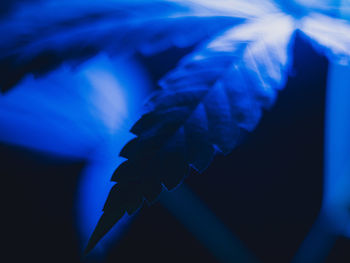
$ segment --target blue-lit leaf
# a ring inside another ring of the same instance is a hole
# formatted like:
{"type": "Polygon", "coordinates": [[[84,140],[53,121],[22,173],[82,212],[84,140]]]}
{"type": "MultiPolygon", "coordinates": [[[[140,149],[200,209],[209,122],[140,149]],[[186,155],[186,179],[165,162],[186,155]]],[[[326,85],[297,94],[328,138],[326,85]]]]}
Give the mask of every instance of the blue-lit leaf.
{"type": "Polygon", "coordinates": [[[281,15],[273,15],[261,20],[257,20],[226,31],[217,39],[209,42],[192,54],[182,60],[177,68],[163,79],[160,84],[164,88],[150,100],[148,105],[149,111],[134,125],[131,132],[138,136],[123,148],[121,155],[128,159],[116,171],[111,180],[118,182],[112,189],[104,208],[104,212],[90,240],[87,251],[91,250],[99,240],[121,217],[125,212],[133,214],[142,204],[144,199],[152,203],[165,186],[169,191],[181,183],[190,166],[200,172],[206,169],[215,155],[219,152],[226,154],[233,150],[243,132],[254,129],[260,118],[263,109],[271,106],[278,90],[285,85],[290,66],[292,37],[294,28],[291,17],[281,15]]]}
{"type": "Polygon", "coordinates": [[[130,122],[130,104],[134,101],[142,102],[140,98],[143,93],[144,79],[140,70],[135,70],[133,64],[130,60],[121,59],[112,62],[106,56],[101,55],[86,63],[74,73],[66,67],[62,67],[39,81],[29,77],[15,89],[0,97],[0,142],[9,143],[64,156],[87,159],[92,156],[94,149],[104,143],[106,139],[113,136],[122,124],[124,129],[128,129],[126,121],[130,122]],[[138,74],[139,78],[130,81],[130,77],[134,74],[138,74]],[[136,85],[140,89],[136,92],[132,90],[136,85]],[[133,96],[133,100],[126,100],[127,96],[133,96]],[[129,80],[124,80],[128,75],[129,80]]]}
{"type": "Polygon", "coordinates": [[[350,61],[350,24],[348,21],[341,19],[337,19],[327,16],[319,14],[313,14],[301,20],[301,30],[306,36],[310,38],[311,42],[317,50],[326,55],[331,61],[339,63],[348,65],[350,61]]]}
{"type": "Polygon", "coordinates": [[[64,62],[75,64],[88,59],[103,51],[109,54],[140,52],[153,54],[173,46],[186,47],[200,44],[196,51],[182,60],[176,69],[169,73],[159,84],[164,88],[149,101],[148,111],[134,126],[131,131],[137,136],[123,148],[120,155],[128,159],[114,173],[111,181],[118,182],[112,189],[104,208],[104,212],[86,250],[91,249],[125,213],[133,214],[146,199],[150,203],[155,200],[164,187],[170,190],[177,186],[187,173],[189,166],[201,172],[206,168],[217,153],[228,154],[235,146],[244,132],[254,130],[264,110],[272,105],[279,89],[283,88],[290,68],[292,35],[296,26],[313,41],[314,46],[333,59],[343,62],[349,59],[349,26],[346,22],[327,17],[329,1],[322,1],[322,5],[315,1],[297,0],[291,1],[253,0],[249,1],[237,0],[200,0],[112,1],[58,1],[52,0],[40,6],[31,5],[19,11],[8,20],[1,22],[0,33],[6,37],[0,44],[0,89],[11,88],[31,72],[36,76],[49,72],[64,62]],[[239,19],[246,24],[235,27],[239,19]]]}
{"type": "Polygon", "coordinates": [[[9,19],[0,24],[0,34],[7,37],[0,42],[0,89],[5,90],[10,88],[28,74],[32,73],[36,76],[49,72],[64,62],[79,63],[103,51],[111,54],[140,51],[147,54],[159,52],[173,46],[185,47],[192,45],[237,23],[238,19],[231,16],[215,16],[204,8],[194,8],[198,5],[175,4],[170,1],[130,1],[121,1],[117,2],[109,0],[96,2],[66,1],[57,2],[53,1],[37,6],[21,9],[9,19]]]}

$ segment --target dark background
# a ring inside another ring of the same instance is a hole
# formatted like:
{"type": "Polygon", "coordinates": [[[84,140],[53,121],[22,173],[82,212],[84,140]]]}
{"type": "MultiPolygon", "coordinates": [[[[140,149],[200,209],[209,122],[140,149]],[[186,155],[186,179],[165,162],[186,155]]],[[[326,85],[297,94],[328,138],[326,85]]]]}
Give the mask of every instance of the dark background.
{"type": "MultiPolygon", "coordinates": [[[[293,75],[289,79],[286,89],[281,92],[275,107],[266,112],[258,128],[231,154],[225,157],[217,157],[208,170],[202,175],[195,174],[186,179],[186,183],[244,244],[263,262],[289,262],[306,236],[317,216],[321,206],[323,182],[323,159],[324,119],[327,71],[328,64],[325,58],[315,53],[299,36],[297,40],[293,75]]],[[[81,262],[74,222],[74,201],[79,175],[85,163],[76,163],[8,146],[0,145],[1,185],[1,258],[1,262],[81,262]]],[[[150,207],[144,207],[131,225],[130,229],[107,257],[107,262],[216,262],[214,258],[189,231],[164,208],[158,203],[150,207]]],[[[189,50],[174,50],[149,58],[141,58],[155,81],[175,65],[177,60],[189,50]]],[[[339,238],[327,262],[350,262],[350,241],[339,238]]]]}

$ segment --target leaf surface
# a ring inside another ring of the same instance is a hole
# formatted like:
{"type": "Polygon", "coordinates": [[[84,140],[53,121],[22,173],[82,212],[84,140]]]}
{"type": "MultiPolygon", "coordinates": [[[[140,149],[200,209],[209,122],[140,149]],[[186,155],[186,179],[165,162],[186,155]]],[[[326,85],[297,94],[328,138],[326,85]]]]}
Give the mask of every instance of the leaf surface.
{"type": "Polygon", "coordinates": [[[148,203],[154,202],[163,189],[172,190],[179,184],[188,173],[190,166],[200,172],[204,171],[217,153],[229,154],[238,143],[242,134],[255,128],[261,116],[263,109],[271,106],[276,96],[277,91],[285,85],[290,67],[292,35],[295,29],[290,17],[278,15],[259,20],[228,30],[220,37],[205,44],[195,52],[182,60],[176,69],[167,75],[160,83],[163,89],[149,100],[147,113],[133,126],[131,132],[137,136],[125,146],[120,155],[127,159],[114,173],[112,180],[117,183],[111,190],[101,218],[90,240],[87,251],[91,250],[94,246],[120,218],[126,212],[130,214],[135,212],[146,199],[148,203]]]}
{"type": "Polygon", "coordinates": [[[0,42],[0,90],[8,90],[29,74],[40,76],[53,70],[63,63],[68,63],[74,66],[102,52],[112,55],[140,51],[147,54],[151,54],[162,51],[172,46],[185,47],[190,46],[239,22],[238,18],[224,16],[220,14],[215,15],[189,5],[174,3],[170,1],[113,1],[109,0],[96,2],[68,1],[49,1],[45,4],[29,6],[28,8],[21,9],[8,19],[0,22],[0,34],[7,37],[0,42]]]}
{"type": "Polygon", "coordinates": [[[330,61],[346,65],[348,65],[350,61],[350,24],[347,20],[339,19],[334,18],[320,14],[316,13],[304,18],[301,22],[301,30],[309,39],[317,51],[318,51],[322,54],[325,54],[330,60],[330,61]]]}

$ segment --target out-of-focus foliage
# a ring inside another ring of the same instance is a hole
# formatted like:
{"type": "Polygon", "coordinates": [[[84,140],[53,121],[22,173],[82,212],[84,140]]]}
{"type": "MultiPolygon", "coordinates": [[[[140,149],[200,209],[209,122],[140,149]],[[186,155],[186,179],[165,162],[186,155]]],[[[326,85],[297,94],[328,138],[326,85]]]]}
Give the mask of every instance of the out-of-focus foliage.
{"type": "MultiPolygon", "coordinates": [[[[85,246],[94,227],[101,213],[101,209],[112,184],[109,180],[110,175],[121,161],[116,154],[122,148],[124,143],[134,137],[128,131],[132,123],[139,115],[139,107],[150,90],[148,79],[140,65],[132,59],[119,58],[112,60],[102,53],[86,62],[74,70],[67,66],[63,66],[39,79],[28,77],[18,86],[0,97],[0,143],[16,145],[57,157],[86,162],[86,166],[79,177],[80,182],[77,186],[76,212],[77,228],[81,242],[81,248],[85,246]]],[[[110,244],[120,237],[128,221],[126,216],[101,244],[91,256],[103,256],[99,252],[107,250],[110,244]]]]}
{"type": "Polygon", "coordinates": [[[334,18],[327,8],[328,2],[317,3],[304,1],[246,1],[240,0],[222,1],[197,0],[141,1],[111,1],[87,1],[50,1],[39,7],[35,6],[20,10],[1,25],[0,34],[9,36],[0,45],[0,85],[3,90],[9,89],[29,74],[39,76],[48,72],[64,62],[79,63],[103,51],[111,55],[138,52],[151,54],[162,51],[172,46],[185,47],[193,46],[196,50],[184,58],[174,70],[161,80],[160,85],[163,89],[150,99],[146,113],[130,131],[138,137],[127,143],[120,155],[129,159],[119,166],[112,178],[117,183],[112,189],[104,209],[104,213],[93,235],[87,250],[91,249],[125,213],[133,214],[146,199],[151,204],[164,188],[172,189],[178,185],[191,167],[201,172],[208,166],[215,154],[228,154],[241,139],[242,134],[255,128],[264,109],[271,107],[279,90],[285,86],[292,61],[291,51],[294,43],[294,34],[299,33],[311,41],[317,49],[334,62],[348,63],[350,46],[350,26],[347,21],[334,18]]]}

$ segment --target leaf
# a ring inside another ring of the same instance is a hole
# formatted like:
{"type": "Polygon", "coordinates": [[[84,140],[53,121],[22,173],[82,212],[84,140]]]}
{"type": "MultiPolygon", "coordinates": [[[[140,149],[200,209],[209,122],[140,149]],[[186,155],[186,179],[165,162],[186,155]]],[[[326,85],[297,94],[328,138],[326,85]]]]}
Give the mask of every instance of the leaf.
{"type": "Polygon", "coordinates": [[[117,145],[109,141],[116,135],[115,141],[120,141],[122,136],[121,131],[127,132],[134,117],[137,105],[143,102],[147,90],[146,79],[138,65],[129,58],[115,60],[111,60],[106,56],[100,55],[80,67],[78,71],[73,72],[66,68],[60,68],[39,80],[29,78],[5,95],[0,97],[0,142],[23,146],[31,149],[65,157],[87,160],[95,159],[97,148],[114,148],[112,153],[105,150],[104,160],[110,155],[114,157],[117,145]],[[132,96],[132,100],[127,100],[126,96],[132,96]],[[132,77],[137,74],[137,78],[132,77]]]}
{"type": "Polygon", "coordinates": [[[120,53],[140,51],[149,54],[159,52],[172,46],[188,47],[237,23],[238,18],[217,15],[213,14],[185,4],[187,2],[175,3],[171,1],[117,1],[106,0],[97,2],[67,1],[50,1],[46,4],[34,5],[25,9],[21,9],[10,18],[0,23],[0,34],[7,37],[0,42],[0,89],[6,90],[15,85],[30,73],[39,76],[55,69],[63,63],[69,63],[75,65],[92,57],[101,52],[105,52],[111,55],[120,53]]]}
{"type": "Polygon", "coordinates": [[[207,43],[201,48],[181,61],[179,66],[159,83],[164,88],[147,103],[149,111],[132,127],[131,132],[137,136],[124,147],[120,155],[127,159],[114,173],[112,180],[117,183],[111,190],[101,218],[89,242],[86,251],[90,251],[96,244],[120,218],[124,213],[133,214],[144,202],[153,203],[164,188],[172,191],[188,173],[190,166],[200,172],[204,171],[217,153],[228,154],[237,144],[242,134],[255,128],[260,118],[263,109],[271,106],[277,93],[285,84],[290,67],[291,53],[291,40],[294,30],[292,18],[282,15],[274,15],[239,26],[228,30],[215,40],[207,43]]]}
{"type": "Polygon", "coordinates": [[[319,14],[313,14],[302,19],[300,28],[302,32],[306,35],[317,51],[318,51],[322,54],[324,54],[332,61],[337,63],[344,64],[348,65],[350,61],[350,25],[348,21],[334,18],[327,16],[319,14]]]}

